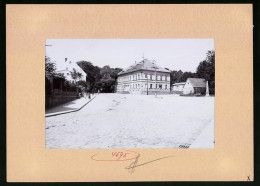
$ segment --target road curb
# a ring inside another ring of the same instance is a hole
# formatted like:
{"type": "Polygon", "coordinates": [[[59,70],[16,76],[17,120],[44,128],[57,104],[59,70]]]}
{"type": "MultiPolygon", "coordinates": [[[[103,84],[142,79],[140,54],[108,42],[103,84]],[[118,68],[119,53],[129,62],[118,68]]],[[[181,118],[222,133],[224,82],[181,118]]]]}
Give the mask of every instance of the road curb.
{"type": "Polygon", "coordinates": [[[62,112],[58,112],[51,114],[45,114],[45,118],[48,117],[56,116],[64,114],[66,114],[79,111],[80,110],[93,100],[96,96],[91,99],[86,103],[78,109],[68,111],[62,112]]]}

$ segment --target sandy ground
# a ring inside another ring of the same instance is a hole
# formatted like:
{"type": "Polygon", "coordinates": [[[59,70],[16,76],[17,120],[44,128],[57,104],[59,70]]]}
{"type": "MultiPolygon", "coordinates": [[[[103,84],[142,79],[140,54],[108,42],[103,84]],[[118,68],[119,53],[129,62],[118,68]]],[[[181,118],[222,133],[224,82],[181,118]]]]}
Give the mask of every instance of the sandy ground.
{"type": "Polygon", "coordinates": [[[105,94],[100,94],[80,111],[63,115],[50,117],[46,118],[46,148],[61,148],[65,149],[70,148],[76,149],[81,148],[179,148],[183,146],[190,146],[197,141],[193,148],[214,148],[213,140],[214,138],[214,97],[183,97],[175,95],[161,95],[156,97],[151,95],[105,94]]]}

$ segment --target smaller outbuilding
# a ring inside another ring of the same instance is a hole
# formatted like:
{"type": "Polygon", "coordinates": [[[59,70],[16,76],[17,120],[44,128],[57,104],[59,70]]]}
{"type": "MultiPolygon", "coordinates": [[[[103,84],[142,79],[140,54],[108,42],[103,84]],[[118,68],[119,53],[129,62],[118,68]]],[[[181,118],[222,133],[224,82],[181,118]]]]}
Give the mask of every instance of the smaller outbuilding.
{"type": "Polygon", "coordinates": [[[183,89],[186,82],[178,82],[180,83],[176,83],[172,85],[172,93],[176,94],[180,94],[183,93],[183,89]]]}
{"type": "Polygon", "coordinates": [[[183,94],[186,95],[190,95],[188,94],[193,95],[191,94],[200,95],[205,95],[206,93],[206,80],[201,78],[188,78],[183,88],[183,94]]]}

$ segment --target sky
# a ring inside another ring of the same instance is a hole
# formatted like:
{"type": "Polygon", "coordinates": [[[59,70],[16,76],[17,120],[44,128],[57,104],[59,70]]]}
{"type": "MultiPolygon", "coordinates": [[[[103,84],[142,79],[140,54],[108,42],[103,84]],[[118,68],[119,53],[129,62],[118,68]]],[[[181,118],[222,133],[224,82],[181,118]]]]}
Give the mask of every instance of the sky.
{"type": "Polygon", "coordinates": [[[157,65],[163,68],[167,68],[171,70],[178,70],[194,72],[201,61],[206,59],[206,54],[208,50],[214,50],[214,39],[46,39],[46,45],[52,45],[50,46],[46,46],[46,56],[50,57],[52,61],[56,61],[57,68],[63,68],[66,57],[70,62],[75,62],[83,60],[92,62],[93,65],[101,67],[108,65],[113,68],[121,68],[125,69],[136,62],[140,62],[143,58],[151,60],[155,60],[157,65]]]}

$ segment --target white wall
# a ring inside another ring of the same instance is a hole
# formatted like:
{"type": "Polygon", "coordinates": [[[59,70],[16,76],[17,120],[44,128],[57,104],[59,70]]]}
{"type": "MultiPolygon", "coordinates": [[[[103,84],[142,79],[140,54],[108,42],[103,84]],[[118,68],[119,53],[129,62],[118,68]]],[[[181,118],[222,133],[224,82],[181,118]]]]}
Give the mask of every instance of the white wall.
{"type": "Polygon", "coordinates": [[[173,85],[173,91],[183,91],[184,85],[173,85]]]}
{"type": "Polygon", "coordinates": [[[194,93],[194,89],[191,83],[189,83],[191,82],[187,80],[185,85],[184,86],[183,90],[183,94],[187,94],[194,93]]]}

